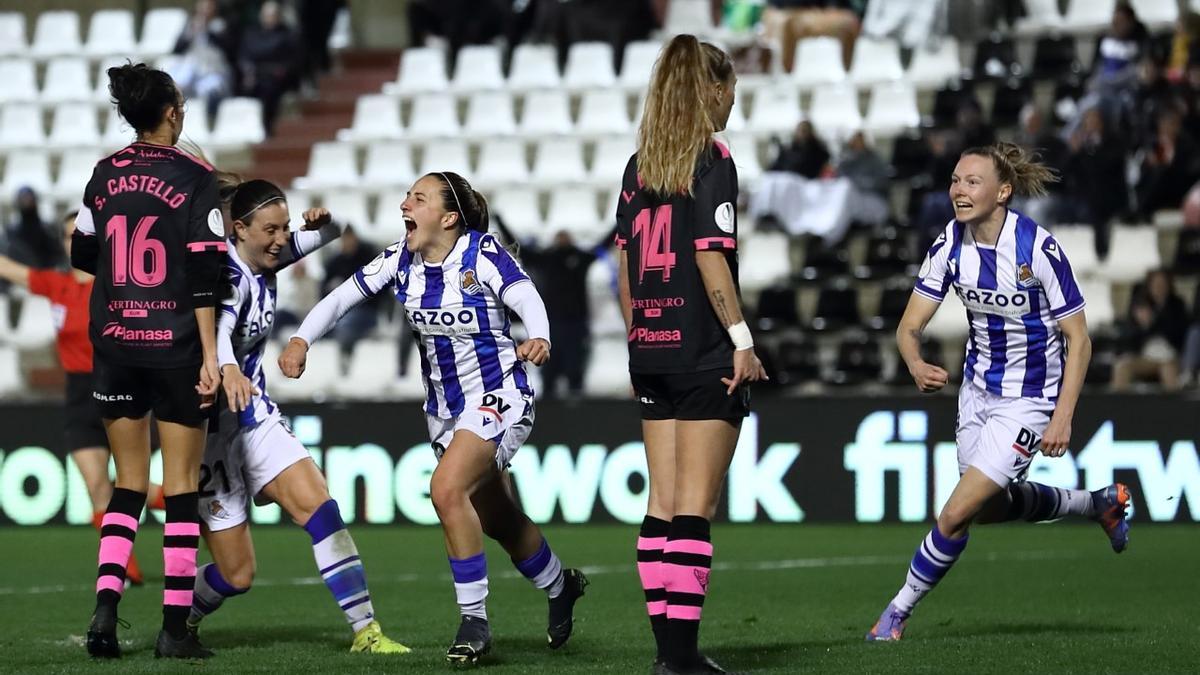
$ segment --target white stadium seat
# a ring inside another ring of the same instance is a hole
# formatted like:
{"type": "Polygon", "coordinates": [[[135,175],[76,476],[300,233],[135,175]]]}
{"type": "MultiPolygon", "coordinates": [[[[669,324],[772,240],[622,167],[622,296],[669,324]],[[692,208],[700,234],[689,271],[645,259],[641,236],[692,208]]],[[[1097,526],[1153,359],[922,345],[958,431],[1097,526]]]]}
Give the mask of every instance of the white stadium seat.
{"type": "Polygon", "coordinates": [[[78,147],[98,147],[101,141],[96,109],[90,102],[63,103],[55,107],[48,141],[50,145],[57,148],[78,147]]]}
{"type": "Polygon", "coordinates": [[[1073,34],[1090,35],[1098,35],[1108,28],[1111,24],[1112,15],[1116,5],[1116,0],[1069,0],[1067,9],[1063,18],[1062,29],[1073,34]]]}
{"type": "Polygon", "coordinates": [[[590,396],[616,398],[628,398],[631,385],[627,367],[628,359],[628,344],[625,335],[609,337],[602,337],[593,341],[590,359],[587,365],[584,380],[585,393],[590,396]]]}
{"type": "Polygon", "coordinates": [[[1079,279],[1095,276],[1100,269],[1100,262],[1097,256],[1095,245],[1095,229],[1089,225],[1058,225],[1053,230],[1053,235],[1069,259],[1072,269],[1079,279]]]}
{"type": "Polygon", "coordinates": [[[472,95],[469,100],[464,131],[468,136],[476,138],[485,138],[499,136],[510,136],[516,134],[516,126],[513,97],[508,91],[483,91],[472,95]]]}
{"type": "Polygon", "coordinates": [[[7,346],[0,346],[0,397],[20,393],[24,387],[18,355],[18,351],[14,348],[7,346]]]}
{"type": "Polygon", "coordinates": [[[864,125],[864,129],[876,138],[892,138],[906,131],[920,126],[920,115],[917,105],[916,91],[910,82],[897,81],[875,85],[872,89],[864,125]]]}
{"type": "Polygon", "coordinates": [[[391,93],[403,96],[411,96],[417,94],[445,91],[449,85],[446,69],[445,55],[440,49],[425,47],[412,47],[402,52],[397,81],[384,86],[384,93],[391,93]]]}
{"type": "Polygon", "coordinates": [[[321,205],[329,211],[335,220],[351,225],[363,238],[370,239],[369,233],[374,229],[374,224],[369,214],[366,194],[358,191],[350,190],[331,190],[322,192],[321,205]]]}
{"type": "Polygon", "coordinates": [[[616,82],[613,61],[614,56],[612,46],[605,42],[578,42],[570,45],[563,79],[563,83],[569,90],[578,91],[589,89],[600,89],[612,87],[616,82]]]}
{"type": "Polygon", "coordinates": [[[178,7],[161,7],[148,10],[144,16],[142,26],[141,39],[137,47],[138,54],[145,59],[154,59],[172,53],[176,42],[185,27],[189,17],[187,11],[178,7]]]}
{"type": "MultiPolygon", "coordinates": [[[[209,129],[208,110],[207,102],[203,98],[188,100],[184,120],[184,127],[182,138],[202,146],[211,140],[212,131],[209,129]]],[[[115,110],[115,105],[109,107],[115,110]]],[[[134,133],[130,130],[130,134],[134,133]]]]}
{"type": "Polygon", "coordinates": [[[790,135],[803,118],[799,93],[795,87],[782,84],[780,86],[760,89],[754,97],[754,103],[745,127],[748,132],[763,135],[790,135]]]}
{"type": "Polygon", "coordinates": [[[521,44],[514,49],[508,83],[509,90],[520,92],[545,89],[549,90],[558,89],[561,85],[561,77],[558,70],[555,48],[550,45],[521,44]]]}
{"type": "Polygon", "coordinates": [[[573,125],[570,115],[569,101],[565,91],[535,91],[525,97],[524,108],[520,123],[519,130],[522,135],[533,137],[542,137],[548,135],[559,135],[572,133],[573,125]]]}
{"type": "Polygon", "coordinates": [[[1176,0],[1131,0],[1131,4],[1141,22],[1153,31],[1169,29],[1173,26],[1179,17],[1179,5],[1176,0]]]}
{"type": "Polygon", "coordinates": [[[87,61],[81,58],[71,57],[59,57],[51,60],[47,65],[40,99],[43,104],[51,104],[69,101],[81,101],[91,99],[93,93],[87,61]]]}
{"type": "MultiPolygon", "coordinates": [[[[106,149],[115,150],[131,143],[135,138],[135,133],[130,125],[121,117],[115,106],[109,106],[104,127],[104,134],[101,142],[106,149]]],[[[193,125],[197,124],[191,120],[196,116],[185,114],[183,138],[192,140],[194,142],[200,142],[193,132],[193,125]]]]}
{"type": "Polygon", "coordinates": [[[23,299],[20,314],[11,341],[14,346],[23,349],[33,349],[45,347],[53,343],[55,339],[55,322],[51,303],[46,297],[29,295],[23,299]]]}
{"type": "Polygon", "coordinates": [[[804,88],[811,88],[819,85],[842,82],[847,76],[843,59],[841,42],[834,37],[808,37],[800,40],[797,46],[791,77],[792,82],[804,88]]]}
{"type": "Polygon", "coordinates": [[[496,191],[489,201],[491,209],[503,219],[507,226],[519,239],[539,241],[543,239],[544,231],[539,206],[539,196],[536,190],[526,187],[518,187],[496,191]]]}
{"type": "Polygon", "coordinates": [[[400,142],[379,142],[368,145],[362,181],[365,188],[397,187],[407,190],[416,179],[411,145],[400,142]]]}
{"type": "Polygon", "coordinates": [[[575,133],[594,136],[616,134],[626,134],[632,131],[625,94],[619,89],[594,90],[587,90],[582,97],[579,116],[575,133]]]}
{"type": "Polygon", "coordinates": [[[403,239],[406,233],[406,228],[403,220],[402,205],[406,197],[408,185],[401,189],[385,191],[379,195],[375,213],[375,220],[373,234],[376,238],[377,245],[385,246],[403,239]]]}
{"type": "Polygon", "coordinates": [[[853,87],[832,85],[819,88],[814,92],[809,116],[816,132],[824,138],[841,142],[863,126],[863,119],[858,107],[858,93],[853,87]]]}
{"type": "Polygon", "coordinates": [[[681,34],[694,34],[702,37],[713,33],[718,28],[713,20],[711,7],[712,3],[707,0],[673,0],[667,4],[667,12],[663,26],[664,33],[671,36],[681,34]]]}
{"type": "Polygon", "coordinates": [[[759,158],[756,139],[752,134],[744,133],[726,133],[727,145],[731,153],[732,158],[737,169],[739,184],[745,187],[753,184],[762,174],[764,170],[759,158]]]}
{"type": "Polygon", "coordinates": [[[1112,228],[1109,253],[1100,271],[1101,277],[1113,282],[1128,283],[1141,281],[1148,270],[1162,267],[1161,255],[1158,246],[1158,231],[1151,226],[1125,226],[1117,225],[1112,228]]]}
{"type": "MultiPolygon", "coordinates": [[[[100,60],[96,67],[93,82],[93,90],[91,96],[95,102],[105,105],[111,105],[111,95],[109,89],[110,81],[107,72],[109,68],[122,66],[126,61],[124,57],[114,56],[105,58],[100,60]]],[[[189,113],[191,108],[189,105],[189,113]]]]}
{"type": "Polygon", "coordinates": [[[91,177],[96,164],[101,157],[100,153],[93,149],[75,149],[64,152],[52,189],[53,196],[62,203],[66,204],[71,208],[75,208],[82,202],[84,188],[91,177]]]}
{"type": "Polygon", "coordinates": [[[405,134],[402,126],[399,103],[394,97],[382,94],[366,94],[357,99],[351,128],[339,131],[338,139],[359,142],[368,142],[380,140],[401,139],[405,134]]]}
{"type": "Polygon", "coordinates": [[[35,58],[46,59],[56,56],[79,54],[82,50],[80,35],[79,15],[74,11],[65,10],[61,11],[45,11],[38,15],[33,41],[29,50],[35,58]]]}
{"type": "Polygon", "coordinates": [[[1081,280],[1079,284],[1081,293],[1086,302],[1085,311],[1087,323],[1090,330],[1113,325],[1116,320],[1116,314],[1112,298],[1112,286],[1108,281],[1100,280],[1081,280]]]}
{"type": "Polygon", "coordinates": [[[346,375],[335,380],[334,391],[344,397],[356,400],[382,398],[388,394],[391,383],[398,377],[398,344],[396,340],[387,340],[371,338],[356,342],[352,353],[346,375]]]}
{"type": "Polygon", "coordinates": [[[619,78],[620,85],[627,90],[639,90],[648,88],[654,65],[662,48],[663,44],[657,41],[635,41],[627,44],[624,50],[621,70],[619,78]]]}
{"type": "Polygon", "coordinates": [[[272,397],[284,401],[307,401],[324,399],[331,391],[333,386],[341,377],[341,359],[337,343],[329,338],[317,342],[309,347],[305,372],[300,379],[290,379],[283,376],[277,365],[280,349],[279,344],[274,341],[268,341],[264,356],[264,372],[269,383],[272,397]]]}
{"type": "Polygon", "coordinates": [[[451,171],[466,177],[472,176],[472,171],[467,143],[459,140],[443,140],[424,145],[419,172],[421,176],[431,173],[451,171]]]}
{"type": "Polygon", "coordinates": [[[937,90],[961,77],[963,69],[959,53],[959,44],[954,38],[947,36],[940,39],[936,47],[932,48],[921,47],[914,51],[905,78],[920,90],[937,90]]]}
{"type": "Polygon", "coordinates": [[[264,140],[266,135],[262,122],[262,107],[259,99],[244,97],[223,99],[217,112],[211,136],[211,142],[218,145],[236,146],[260,143],[264,140]]]}
{"type": "Polygon", "coordinates": [[[581,248],[588,248],[598,243],[607,231],[597,210],[596,193],[590,188],[576,187],[560,188],[551,193],[549,208],[545,225],[547,234],[552,237],[556,232],[564,230],[569,232],[581,248]]]}
{"type": "Polygon", "coordinates": [[[296,179],[294,184],[297,189],[310,190],[335,187],[352,187],[360,183],[355,146],[347,143],[333,142],[320,142],[313,145],[308,164],[307,174],[296,179]]]}
{"type": "Polygon", "coordinates": [[[736,95],[725,129],[725,131],[740,132],[745,130],[747,126],[745,111],[745,102],[747,97],[743,95],[736,95]]]}
{"type": "Polygon", "coordinates": [[[134,29],[134,17],[132,11],[120,9],[103,9],[93,13],[90,19],[87,40],[84,46],[84,53],[93,58],[129,53],[135,50],[137,42],[134,29]]]}
{"type": "Polygon", "coordinates": [[[46,139],[44,130],[41,110],[38,105],[30,103],[12,103],[5,106],[0,111],[0,148],[27,147],[38,147],[43,145],[46,139]]]}
{"type": "Polygon", "coordinates": [[[1063,29],[1063,17],[1059,11],[1058,0],[1024,0],[1026,16],[1017,19],[1013,27],[1016,34],[1021,37],[1033,37],[1058,32],[1063,29]]]}
{"type": "Polygon", "coordinates": [[[903,74],[898,43],[892,39],[879,39],[863,36],[856,39],[851,67],[848,74],[851,81],[859,87],[868,87],[879,83],[895,81],[902,78],[903,74]]]}
{"type": "Polygon", "coordinates": [[[0,12],[0,55],[24,55],[28,49],[26,33],[26,24],[24,14],[17,12],[0,12]]]}
{"type": "Polygon", "coordinates": [[[589,171],[589,176],[594,186],[611,188],[617,186],[622,179],[626,167],[636,148],[636,140],[631,136],[615,136],[602,139],[596,143],[591,167],[589,171]]]}
{"type": "Polygon", "coordinates": [[[451,137],[459,136],[460,131],[456,104],[453,97],[447,94],[421,94],[415,98],[408,128],[408,137],[426,139],[424,138],[451,137]]]}
{"type": "Polygon", "coordinates": [[[583,158],[582,142],[576,138],[550,138],[538,143],[535,154],[532,178],[535,184],[547,186],[568,183],[580,183],[586,180],[587,174],[583,158]]]}
{"type": "Polygon", "coordinates": [[[754,262],[739,267],[739,282],[743,293],[756,294],[763,289],[788,280],[791,268],[789,257],[788,235],[778,232],[760,232],[755,234],[743,233],[738,242],[740,260],[754,262]]]}
{"type": "Polygon", "coordinates": [[[482,90],[500,89],[506,86],[501,66],[501,53],[498,46],[490,45],[469,45],[460,49],[457,54],[454,74],[451,85],[454,90],[464,94],[482,90]]]}
{"type": "Polygon", "coordinates": [[[0,182],[0,201],[6,201],[12,199],[16,191],[21,187],[28,186],[40,193],[49,192],[53,184],[51,179],[49,155],[41,150],[16,150],[8,154],[2,182],[0,182]]]}
{"type": "Polygon", "coordinates": [[[524,142],[514,138],[495,138],[485,141],[481,146],[478,166],[475,172],[475,181],[481,186],[501,186],[526,184],[531,176],[527,163],[524,142]]]}
{"type": "Polygon", "coordinates": [[[0,61],[0,81],[5,84],[0,89],[0,104],[12,102],[29,102],[36,101],[39,97],[36,78],[36,70],[33,61],[22,58],[7,58],[0,61]]]}

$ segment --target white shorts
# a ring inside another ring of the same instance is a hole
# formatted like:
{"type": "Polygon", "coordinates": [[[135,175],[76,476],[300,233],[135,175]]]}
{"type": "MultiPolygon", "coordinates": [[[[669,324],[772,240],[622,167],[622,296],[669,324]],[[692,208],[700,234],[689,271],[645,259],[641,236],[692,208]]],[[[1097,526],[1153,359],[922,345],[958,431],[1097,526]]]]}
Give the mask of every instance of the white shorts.
{"type": "Polygon", "coordinates": [[[1041,440],[1055,407],[1054,402],[1043,399],[1003,397],[990,393],[969,382],[964,382],[960,388],[958,417],[956,435],[960,475],[973,466],[1002,487],[1022,478],[1027,471],[1033,456],[1040,448],[1041,440]]]}
{"type": "Polygon", "coordinates": [[[533,397],[514,388],[484,393],[481,398],[467,401],[463,412],[456,418],[442,418],[426,414],[432,447],[439,460],[451,441],[456,431],[466,430],[484,440],[496,443],[495,461],[498,468],[502,470],[506,468],[513,457],[529,436],[533,428],[534,416],[533,397]]]}
{"type": "Polygon", "coordinates": [[[247,521],[250,501],[268,484],[287,468],[297,462],[310,457],[308,450],[294,437],[278,411],[253,428],[239,428],[237,416],[227,411],[222,411],[219,431],[208,436],[201,472],[199,488],[199,503],[200,517],[211,531],[226,530],[247,521]]]}

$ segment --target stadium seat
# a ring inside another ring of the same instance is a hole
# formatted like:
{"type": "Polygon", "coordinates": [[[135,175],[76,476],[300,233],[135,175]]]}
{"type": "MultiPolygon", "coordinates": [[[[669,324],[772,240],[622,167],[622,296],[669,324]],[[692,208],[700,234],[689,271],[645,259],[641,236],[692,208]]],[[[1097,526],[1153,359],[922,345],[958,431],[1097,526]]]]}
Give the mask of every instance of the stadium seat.
{"type": "Polygon", "coordinates": [[[80,147],[95,147],[100,145],[101,139],[95,107],[89,102],[65,103],[55,107],[48,141],[50,146],[57,148],[80,147]]]}
{"type": "Polygon", "coordinates": [[[24,383],[22,378],[18,351],[12,347],[0,345],[0,398],[20,393],[24,388],[24,383]]]}
{"type": "Polygon", "coordinates": [[[1032,78],[1053,80],[1072,74],[1076,76],[1083,76],[1083,68],[1078,58],[1075,40],[1069,35],[1048,35],[1038,38],[1035,44],[1033,64],[1031,70],[1032,78]]]}
{"type": "Polygon", "coordinates": [[[872,89],[863,128],[875,138],[891,138],[907,131],[917,129],[920,125],[920,115],[917,105],[916,91],[910,82],[897,81],[875,85],[872,89]]]}
{"type": "Polygon", "coordinates": [[[838,386],[855,386],[881,380],[882,372],[882,358],[879,342],[868,333],[860,331],[852,331],[844,335],[838,346],[836,361],[826,383],[838,386]]]}
{"type": "Polygon", "coordinates": [[[962,76],[963,68],[960,58],[958,41],[951,37],[943,37],[934,48],[922,47],[913,52],[905,78],[920,90],[934,90],[939,89],[962,76]]]}
{"type": "Polygon", "coordinates": [[[739,95],[735,97],[734,102],[731,108],[729,117],[726,124],[725,131],[738,133],[746,130],[747,124],[745,110],[745,101],[747,97],[743,95],[739,95]]]}
{"type": "Polygon", "coordinates": [[[682,34],[691,34],[703,37],[713,33],[718,29],[712,17],[712,3],[707,0],[673,0],[667,4],[667,11],[663,27],[664,35],[671,36],[682,34]]]}
{"type": "Polygon", "coordinates": [[[478,166],[474,175],[478,190],[493,186],[519,185],[528,182],[530,173],[526,159],[525,145],[521,140],[513,138],[494,138],[484,142],[480,149],[478,166]]]}
{"type": "Polygon", "coordinates": [[[575,129],[576,134],[592,136],[599,136],[615,134],[628,134],[631,130],[630,122],[625,94],[620,89],[609,89],[603,90],[593,89],[585,92],[582,97],[579,116],[575,129]]]}
{"type": "Polygon", "coordinates": [[[593,341],[591,354],[587,364],[584,379],[585,394],[589,396],[628,399],[630,389],[630,380],[627,366],[628,362],[628,344],[625,335],[602,337],[593,341]]]}
{"type": "Polygon", "coordinates": [[[435,143],[429,143],[424,146],[418,172],[419,176],[433,173],[450,171],[458,173],[464,177],[472,175],[472,168],[470,162],[469,150],[465,141],[451,140],[442,140],[435,143]]]}
{"type": "Polygon", "coordinates": [[[1116,0],[1069,0],[1063,19],[1062,27],[1065,31],[1073,34],[1094,36],[1099,34],[1110,26],[1112,15],[1116,5],[1116,0]]]}
{"type": "Polygon", "coordinates": [[[368,145],[362,182],[365,188],[400,187],[406,190],[416,179],[411,145],[400,142],[379,142],[368,145]]]}
{"type": "Polygon", "coordinates": [[[558,70],[555,48],[551,45],[519,44],[513,52],[510,73],[507,87],[514,92],[526,92],[534,90],[555,90],[561,87],[561,77],[558,70]]]}
{"type": "Polygon", "coordinates": [[[449,85],[446,69],[445,55],[441,50],[427,47],[413,47],[402,51],[397,81],[385,85],[383,92],[403,96],[446,91],[449,85]]]}
{"type": "Polygon", "coordinates": [[[1161,31],[1171,29],[1179,17],[1179,10],[1180,6],[1176,0],[1131,0],[1131,4],[1141,22],[1152,31],[1161,31]]]}
{"type": "MultiPolygon", "coordinates": [[[[110,81],[107,72],[109,68],[124,65],[126,58],[114,56],[101,59],[96,67],[91,97],[93,101],[105,107],[111,106],[111,95],[109,89],[110,81]]],[[[189,101],[188,112],[192,112],[192,105],[193,101],[189,101]]]]}
{"type": "Polygon", "coordinates": [[[858,93],[853,87],[845,85],[829,85],[815,90],[809,115],[816,133],[838,145],[863,126],[863,118],[858,106],[858,93]]]}
{"type": "Polygon", "coordinates": [[[516,125],[512,95],[506,91],[483,91],[472,95],[469,101],[464,132],[469,137],[483,139],[494,137],[513,136],[516,132],[516,125]]]}
{"type": "Polygon", "coordinates": [[[802,384],[819,378],[821,370],[818,350],[816,344],[801,333],[790,333],[784,338],[780,340],[775,351],[775,372],[769,375],[781,385],[786,386],[802,384]]]}
{"type": "Polygon", "coordinates": [[[616,84],[616,76],[614,70],[614,56],[612,46],[606,42],[577,42],[570,46],[563,78],[563,85],[571,91],[581,91],[589,89],[604,89],[612,87],[616,84]]]}
{"type": "Polygon", "coordinates": [[[604,138],[596,143],[589,175],[594,186],[605,188],[613,188],[619,185],[629,161],[636,148],[636,140],[629,135],[604,138]]]}
{"type": "Polygon", "coordinates": [[[0,148],[31,147],[39,147],[45,144],[46,139],[43,123],[41,110],[38,105],[30,103],[12,103],[5,106],[0,111],[0,148]]]}
{"type": "Polygon", "coordinates": [[[1016,34],[1020,37],[1030,37],[1055,33],[1063,29],[1063,18],[1059,11],[1059,0],[1024,0],[1026,16],[1017,19],[1013,27],[1016,34]]]}
{"type": "Polygon", "coordinates": [[[501,55],[500,48],[493,44],[484,45],[466,45],[457,52],[453,78],[451,82],[452,89],[463,94],[484,90],[494,90],[504,88],[505,81],[501,66],[501,55]]]}
{"type": "Polygon", "coordinates": [[[320,142],[313,145],[309,159],[307,174],[295,180],[294,185],[297,189],[308,190],[336,187],[352,187],[360,183],[355,146],[347,143],[333,142],[320,142]]]}
{"type": "Polygon", "coordinates": [[[356,100],[353,122],[350,128],[339,131],[337,136],[341,140],[368,143],[381,140],[390,140],[403,138],[404,134],[401,119],[399,103],[394,97],[382,94],[365,94],[356,100]]]}
{"type": "Polygon", "coordinates": [[[23,299],[20,313],[10,341],[13,345],[21,349],[35,349],[45,347],[53,343],[55,339],[55,322],[51,302],[45,297],[33,295],[28,295],[23,299]]]}
{"type": "Polygon", "coordinates": [[[990,123],[993,127],[1007,128],[1018,126],[1020,112],[1033,97],[1033,81],[1029,79],[1021,79],[1013,78],[996,87],[989,119],[990,123]]]}
{"type": "Polygon", "coordinates": [[[263,142],[266,136],[262,121],[262,105],[258,99],[245,97],[235,97],[223,100],[218,108],[210,139],[212,143],[225,146],[239,146],[263,142]]]}
{"type": "Polygon", "coordinates": [[[387,340],[375,338],[367,338],[359,341],[355,344],[345,376],[337,378],[334,383],[334,392],[343,397],[354,400],[375,399],[384,398],[389,392],[390,385],[396,378],[399,371],[398,364],[398,344],[395,339],[387,340]]]}
{"type": "MultiPolygon", "coordinates": [[[[1111,384],[1113,369],[1119,355],[1120,340],[1106,331],[1090,331],[1092,351],[1084,381],[1087,384],[1107,387],[1111,384]]],[[[1089,314],[1089,325],[1092,319],[1089,314]]]]}
{"type": "MultiPolygon", "coordinates": [[[[208,102],[202,98],[198,98],[187,101],[182,138],[198,145],[203,146],[211,140],[212,132],[209,128],[208,102]]],[[[134,133],[124,121],[120,119],[120,124],[124,124],[131,138],[134,133]]],[[[106,107],[115,111],[117,106],[110,105],[106,107]]],[[[105,142],[109,141],[106,130],[105,142]]]]}
{"type": "Polygon", "coordinates": [[[61,10],[59,11],[45,11],[39,14],[36,21],[33,41],[30,47],[30,52],[35,58],[46,59],[56,56],[80,54],[82,50],[80,35],[79,15],[74,11],[61,10]]]}
{"type": "Polygon", "coordinates": [[[418,139],[456,137],[461,133],[455,99],[447,94],[420,94],[415,98],[407,131],[408,137],[418,139]]]}
{"type": "Polygon", "coordinates": [[[350,225],[365,239],[372,239],[371,234],[375,227],[375,223],[371,218],[368,210],[367,197],[365,193],[353,190],[330,190],[322,192],[321,205],[328,210],[333,218],[338,221],[350,225]]]}
{"type": "Polygon", "coordinates": [[[147,11],[143,19],[141,34],[141,39],[137,47],[138,55],[145,59],[154,59],[172,53],[177,40],[184,29],[188,20],[188,14],[186,10],[176,7],[159,7],[147,11]]]}
{"type": "Polygon", "coordinates": [[[403,189],[395,190],[387,190],[379,195],[375,212],[374,228],[371,233],[378,245],[383,246],[405,239],[406,229],[403,218],[402,205],[406,198],[407,184],[403,189]]]}
{"type": "Polygon", "coordinates": [[[638,91],[648,87],[652,73],[654,65],[663,46],[661,42],[652,41],[636,41],[626,44],[624,52],[619,80],[620,85],[627,90],[638,91]]]}
{"type": "Polygon", "coordinates": [[[1069,259],[1073,270],[1077,278],[1082,278],[1094,276],[1100,268],[1100,263],[1097,257],[1095,242],[1095,229],[1089,225],[1059,225],[1053,229],[1053,235],[1069,259]]]}
{"type": "Polygon", "coordinates": [[[1174,262],[1172,269],[1175,274],[1192,276],[1200,273],[1200,230],[1193,228],[1186,228],[1179,231],[1174,262]]]}
{"type": "Polygon", "coordinates": [[[1114,325],[1117,318],[1112,298],[1112,285],[1106,280],[1081,280],[1079,286],[1086,303],[1086,318],[1090,330],[1114,325]]]}
{"type": "Polygon", "coordinates": [[[95,58],[129,53],[137,43],[134,27],[134,17],[132,11],[121,9],[104,9],[94,12],[90,18],[87,39],[83,52],[90,57],[95,58]]]}
{"type": "Polygon", "coordinates": [[[84,189],[91,177],[96,164],[101,157],[95,149],[74,149],[64,152],[56,176],[52,189],[52,193],[55,199],[73,209],[77,208],[82,201],[84,189]]]}
{"type": "Polygon", "coordinates": [[[1112,230],[1108,257],[1099,271],[1101,277],[1113,282],[1126,283],[1141,281],[1148,270],[1161,267],[1161,259],[1158,244],[1158,232],[1152,227],[1147,225],[1139,226],[1127,226],[1115,225],[1112,230]]]}
{"type": "Polygon", "coordinates": [[[929,165],[931,155],[927,140],[918,132],[914,131],[894,138],[891,165],[894,171],[894,178],[901,180],[908,180],[924,172],[929,165]]]}
{"type": "Polygon", "coordinates": [[[526,96],[519,128],[521,135],[538,138],[548,135],[562,135],[571,133],[573,128],[567,94],[562,90],[556,91],[535,91],[526,96]]]}
{"type": "Polygon", "coordinates": [[[906,279],[900,279],[885,286],[882,291],[878,308],[874,315],[867,319],[866,324],[871,330],[880,331],[892,331],[897,327],[906,308],[912,292],[912,283],[906,279]]]}
{"type": "Polygon", "coordinates": [[[11,314],[10,297],[9,293],[0,293],[0,345],[6,345],[12,332],[13,326],[11,314]]]}
{"type": "Polygon", "coordinates": [[[572,186],[555,189],[551,192],[545,226],[547,234],[551,236],[561,230],[569,231],[584,248],[591,245],[593,239],[598,241],[599,236],[605,233],[599,231],[601,219],[597,209],[596,193],[591,187],[572,186]],[[585,245],[584,240],[589,240],[585,245]]]}
{"type": "Polygon", "coordinates": [[[857,288],[851,284],[849,280],[843,277],[834,279],[824,285],[818,293],[816,308],[809,324],[811,330],[819,332],[840,330],[860,323],[857,288]]]}
{"type": "Polygon", "coordinates": [[[22,58],[6,58],[0,61],[0,82],[4,82],[4,86],[0,88],[0,104],[15,102],[32,102],[38,100],[39,96],[36,79],[36,69],[33,61],[22,58]]]}
{"type": "Polygon", "coordinates": [[[855,41],[851,67],[848,74],[850,81],[859,87],[869,87],[880,83],[896,81],[902,78],[904,73],[900,58],[899,45],[894,39],[879,39],[863,36],[855,41]]]}
{"type": "MultiPolygon", "coordinates": [[[[108,106],[108,112],[105,119],[102,143],[107,150],[116,150],[132,142],[135,138],[135,134],[131,126],[120,116],[116,106],[108,106]]],[[[207,127],[196,120],[199,116],[185,114],[183,138],[199,143],[196,132],[197,128],[203,126],[207,132],[207,127]]],[[[207,134],[200,134],[205,136],[207,141],[207,134]]]]}
{"type": "Polygon", "coordinates": [[[25,55],[28,49],[26,33],[26,24],[24,14],[17,12],[0,12],[0,55],[25,55]]]}
{"type": "Polygon", "coordinates": [[[791,78],[793,83],[803,88],[811,88],[825,84],[839,83],[845,80],[847,75],[843,59],[841,42],[834,37],[807,37],[798,42],[791,78]]]}
{"type": "Polygon", "coordinates": [[[780,83],[780,86],[762,89],[755,94],[753,106],[746,124],[746,130],[759,136],[780,135],[789,138],[803,117],[800,100],[799,92],[795,87],[780,83]]]}
{"type": "Polygon", "coordinates": [[[506,225],[520,240],[543,241],[545,233],[539,206],[539,196],[537,191],[528,187],[518,187],[494,191],[489,196],[491,209],[503,219],[506,225]]]}
{"type": "Polygon", "coordinates": [[[809,236],[805,238],[804,255],[804,261],[800,271],[800,276],[803,281],[810,282],[819,282],[837,276],[849,274],[848,252],[844,246],[827,243],[815,236],[809,236]]]}
{"type": "Polygon", "coordinates": [[[532,174],[533,181],[537,184],[545,186],[586,182],[587,172],[584,164],[582,142],[576,138],[553,138],[541,141],[536,148],[532,174]]]}
{"type": "Polygon", "coordinates": [[[56,57],[47,64],[40,99],[43,104],[51,104],[69,101],[89,100],[92,96],[92,86],[90,82],[87,61],[81,58],[71,57],[56,57]]]}
{"type": "Polygon", "coordinates": [[[744,294],[755,295],[764,289],[787,281],[791,270],[789,252],[788,236],[778,232],[757,232],[752,234],[743,232],[738,242],[739,258],[743,263],[739,269],[740,286],[744,294]]]}
{"type": "Polygon", "coordinates": [[[994,33],[989,39],[980,42],[977,46],[973,70],[975,79],[982,81],[1002,81],[1023,75],[1023,69],[1017,57],[1015,42],[1010,38],[994,33]]]}
{"type": "Polygon", "coordinates": [[[970,80],[954,81],[948,86],[938,91],[935,95],[932,115],[934,126],[941,127],[954,126],[959,110],[965,105],[980,105],[974,90],[974,85],[970,80]]]}
{"type": "Polygon", "coordinates": [[[854,268],[854,276],[861,280],[881,279],[896,275],[911,276],[909,268],[920,263],[922,254],[916,249],[914,238],[909,231],[902,231],[895,227],[887,227],[870,236],[867,242],[867,250],[864,262],[854,268]]]}
{"type": "Polygon", "coordinates": [[[727,134],[727,146],[730,150],[733,160],[738,172],[739,184],[743,186],[751,185],[760,178],[764,170],[759,158],[757,142],[754,136],[749,134],[727,134]]]}
{"type": "Polygon", "coordinates": [[[966,310],[955,291],[950,290],[926,327],[925,333],[935,339],[952,344],[957,348],[963,348],[963,341],[969,331],[966,314],[966,310]]]}
{"type": "Polygon", "coordinates": [[[341,356],[336,342],[330,339],[325,339],[317,342],[309,347],[305,372],[301,378],[297,379],[286,378],[279,372],[277,364],[280,351],[279,343],[275,341],[268,341],[264,356],[264,370],[269,383],[272,397],[284,401],[303,401],[322,400],[328,396],[338,380],[342,379],[341,368],[341,356]]]}

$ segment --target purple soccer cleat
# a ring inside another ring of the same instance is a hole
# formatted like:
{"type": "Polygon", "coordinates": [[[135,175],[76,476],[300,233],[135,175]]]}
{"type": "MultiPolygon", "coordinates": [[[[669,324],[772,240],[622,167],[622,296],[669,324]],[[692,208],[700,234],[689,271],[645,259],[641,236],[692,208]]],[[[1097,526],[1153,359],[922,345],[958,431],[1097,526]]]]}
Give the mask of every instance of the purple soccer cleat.
{"type": "Polygon", "coordinates": [[[1095,512],[1093,519],[1101,525],[1109,539],[1114,552],[1120,553],[1127,547],[1129,540],[1129,524],[1126,519],[1127,511],[1131,501],[1131,496],[1127,486],[1120,483],[1115,483],[1091,493],[1095,512]]]}
{"type": "Polygon", "coordinates": [[[866,641],[897,641],[902,638],[906,623],[910,615],[900,611],[890,602],[878,620],[866,636],[866,641]]]}

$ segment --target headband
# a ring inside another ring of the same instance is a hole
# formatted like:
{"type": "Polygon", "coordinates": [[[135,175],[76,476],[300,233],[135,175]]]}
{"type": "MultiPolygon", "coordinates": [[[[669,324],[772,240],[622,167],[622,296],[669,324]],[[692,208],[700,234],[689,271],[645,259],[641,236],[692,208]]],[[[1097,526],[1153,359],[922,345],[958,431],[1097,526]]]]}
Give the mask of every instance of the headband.
{"type": "Polygon", "coordinates": [[[244,221],[255,212],[265,206],[276,201],[283,201],[286,197],[279,195],[275,195],[269,197],[255,206],[239,217],[235,218],[235,220],[240,220],[244,221]]]}
{"type": "Polygon", "coordinates": [[[459,198],[453,184],[444,172],[439,172],[439,174],[450,188],[454,197],[458,212],[462,215],[463,225],[470,229],[469,223],[468,223],[459,198]]]}

